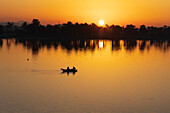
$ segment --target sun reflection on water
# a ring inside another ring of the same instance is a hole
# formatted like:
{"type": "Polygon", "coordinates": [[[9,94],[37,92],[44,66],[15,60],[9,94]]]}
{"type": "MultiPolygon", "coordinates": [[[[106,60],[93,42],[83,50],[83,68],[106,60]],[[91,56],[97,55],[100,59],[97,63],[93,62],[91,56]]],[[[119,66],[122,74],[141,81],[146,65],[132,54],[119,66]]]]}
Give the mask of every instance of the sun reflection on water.
{"type": "Polygon", "coordinates": [[[99,41],[99,48],[103,48],[103,44],[104,46],[103,42],[104,41],[99,41]]]}

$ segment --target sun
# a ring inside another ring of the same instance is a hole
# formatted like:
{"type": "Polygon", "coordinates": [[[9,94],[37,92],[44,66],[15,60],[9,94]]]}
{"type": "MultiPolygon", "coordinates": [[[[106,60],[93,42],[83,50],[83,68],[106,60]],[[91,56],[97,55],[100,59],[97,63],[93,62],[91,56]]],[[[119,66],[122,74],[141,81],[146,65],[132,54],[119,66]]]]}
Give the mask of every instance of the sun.
{"type": "Polygon", "coordinates": [[[100,26],[104,25],[104,20],[99,20],[99,25],[102,25],[100,26]]]}

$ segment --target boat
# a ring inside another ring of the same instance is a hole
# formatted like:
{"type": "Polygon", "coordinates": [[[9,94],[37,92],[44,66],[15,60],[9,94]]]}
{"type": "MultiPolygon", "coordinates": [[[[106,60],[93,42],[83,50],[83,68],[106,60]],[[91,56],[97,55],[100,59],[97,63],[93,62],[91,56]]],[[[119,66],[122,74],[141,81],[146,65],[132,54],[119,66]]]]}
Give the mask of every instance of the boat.
{"type": "Polygon", "coordinates": [[[61,68],[62,71],[65,72],[77,72],[77,69],[65,69],[61,68]]]}

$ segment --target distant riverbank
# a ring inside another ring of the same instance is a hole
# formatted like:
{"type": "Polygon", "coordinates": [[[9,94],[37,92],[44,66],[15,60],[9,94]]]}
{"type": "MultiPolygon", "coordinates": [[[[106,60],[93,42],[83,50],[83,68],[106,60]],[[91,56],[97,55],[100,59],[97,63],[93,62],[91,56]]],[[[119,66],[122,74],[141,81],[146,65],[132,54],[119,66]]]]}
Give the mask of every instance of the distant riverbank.
{"type": "Polygon", "coordinates": [[[76,40],[95,39],[102,39],[121,40],[127,40],[131,39],[136,40],[159,40],[170,39],[170,26],[157,27],[141,25],[138,29],[135,25],[129,24],[131,25],[126,25],[126,27],[122,27],[118,25],[113,25],[104,27],[100,27],[93,23],[91,24],[84,23],[82,24],[77,23],[73,24],[72,22],[65,23],[67,24],[47,25],[45,26],[40,24],[40,21],[34,18],[31,24],[26,23],[25,21],[21,26],[16,26],[9,22],[5,25],[4,26],[0,25],[0,37],[3,38],[19,38],[36,39],[55,40],[76,40]]]}

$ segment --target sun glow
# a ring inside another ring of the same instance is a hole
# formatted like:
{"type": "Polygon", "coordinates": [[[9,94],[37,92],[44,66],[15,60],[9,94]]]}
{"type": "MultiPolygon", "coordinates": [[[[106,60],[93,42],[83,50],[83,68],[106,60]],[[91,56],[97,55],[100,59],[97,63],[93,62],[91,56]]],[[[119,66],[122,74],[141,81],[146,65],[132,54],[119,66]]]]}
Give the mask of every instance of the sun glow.
{"type": "Polygon", "coordinates": [[[100,26],[104,25],[104,20],[99,20],[99,24],[100,26]]]}
{"type": "Polygon", "coordinates": [[[103,48],[104,45],[102,40],[101,42],[100,40],[99,44],[99,48],[103,48]]]}

